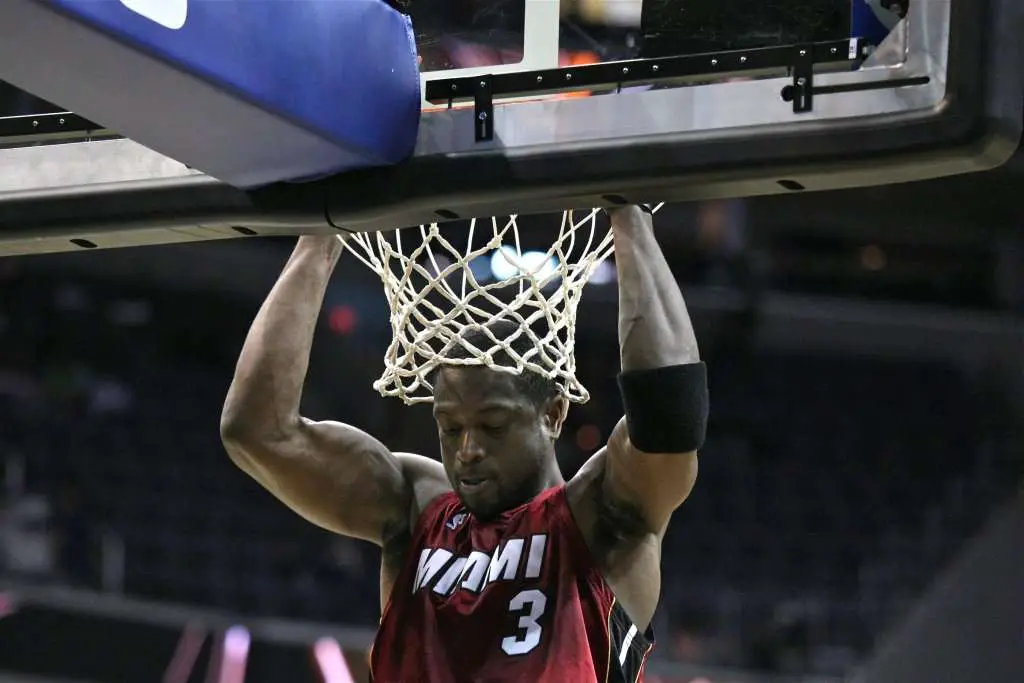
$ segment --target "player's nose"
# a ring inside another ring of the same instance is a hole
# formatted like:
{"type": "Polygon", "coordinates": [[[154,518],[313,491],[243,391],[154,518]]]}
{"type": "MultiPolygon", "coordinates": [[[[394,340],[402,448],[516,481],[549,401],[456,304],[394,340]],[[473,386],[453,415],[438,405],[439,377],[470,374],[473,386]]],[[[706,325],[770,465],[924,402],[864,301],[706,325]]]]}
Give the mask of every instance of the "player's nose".
{"type": "Polygon", "coordinates": [[[471,463],[482,459],[485,454],[480,439],[473,429],[466,429],[463,433],[456,456],[459,461],[465,463],[471,463]]]}

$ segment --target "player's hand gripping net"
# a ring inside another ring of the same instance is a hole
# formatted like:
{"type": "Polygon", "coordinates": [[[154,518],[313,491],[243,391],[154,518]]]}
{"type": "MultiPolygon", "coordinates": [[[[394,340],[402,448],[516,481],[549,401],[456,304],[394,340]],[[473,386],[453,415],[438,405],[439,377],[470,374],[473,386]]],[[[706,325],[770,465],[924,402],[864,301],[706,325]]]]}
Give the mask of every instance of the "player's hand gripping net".
{"type": "Polygon", "coordinates": [[[386,233],[363,233],[338,237],[349,251],[382,279],[389,306],[393,338],[385,356],[385,370],[374,386],[383,396],[397,396],[408,404],[433,401],[431,379],[436,368],[442,364],[483,366],[517,375],[525,370],[535,372],[555,381],[566,398],[580,404],[590,399],[587,390],[576,378],[574,351],[576,312],[584,285],[613,251],[611,230],[598,228],[599,208],[586,211],[564,211],[557,239],[542,258],[524,258],[516,216],[471,220],[465,248],[458,248],[441,233],[438,223],[386,233]],[[474,274],[474,261],[497,252],[515,274],[507,279],[491,282],[474,274]],[[511,337],[498,339],[483,326],[498,319],[515,323],[518,329],[511,337]],[[489,345],[478,347],[462,338],[462,332],[470,328],[484,328],[489,345]],[[517,353],[512,345],[525,334],[529,341],[526,352],[517,353]],[[455,346],[461,347],[462,353],[450,353],[455,346]]]}

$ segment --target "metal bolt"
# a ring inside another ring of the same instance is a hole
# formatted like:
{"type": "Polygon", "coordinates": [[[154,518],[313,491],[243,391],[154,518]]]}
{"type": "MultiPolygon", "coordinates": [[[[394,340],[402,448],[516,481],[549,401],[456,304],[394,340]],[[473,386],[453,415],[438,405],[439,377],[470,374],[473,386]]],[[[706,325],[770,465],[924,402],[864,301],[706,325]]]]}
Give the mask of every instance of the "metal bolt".
{"type": "Polygon", "coordinates": [[[711,65],[713,66],[717,66],[718,62],[717,58],[713,58],[711,61],[711,65]]]}
{"type": "Polygon", "coordinates": [[[487,119],[487,113],[482,111],[478,115],[478,119],[482,121],[483,121],[487,119]]]}
{"type": "Polygon", "coordinates": [[[450,87],[452,91],[457,91],[457,85],[453,83],[450,87]]]}
{"type": "Polygon", "coordinates": [[[484,88],[487,86],[487,85],[486,81],[480,81],[479,83],[479,87],[484,88]]]}
{"type": "Polygon", "coordinates": [[[624,75],[628,75],[629,71],[629,68],[627,67],[623,67],[622,70],[622,74],[624,75]]]}
{"type": "Polygon", "coordinates": [[[740,59],[740,63],[746,63],[748,59],[746,56],[741,56],[740,59]]]}
{"type": "Polygon", "coordinates": [[[652,72],[658,72],[659,70],[659,65],[655,64],[656,65],[652,65],[652,72]]]}
{"type": "Polygon", "coordinates": [[[566,80],[572,80],[572,75],[571,73],[567,73],[566,76],[566,80]]]}
{"type": "Polygon", "coordinates": [[[538,84],[543,82],[543,76],[538,75],[536,78],[536,81],[538,84]]]}
{"type": "Polygon", "coordinates": [[[801,56],[805,56],[807,55],[807,51],[805,49],[801,49],[799,52],[800,57],[801,56]]]}
{"type": "Polygon", "coordinates": [[[63,125],[65,124],[65,120],[64,118],[60,118],[59,121],[59,125],[63,125]]]}

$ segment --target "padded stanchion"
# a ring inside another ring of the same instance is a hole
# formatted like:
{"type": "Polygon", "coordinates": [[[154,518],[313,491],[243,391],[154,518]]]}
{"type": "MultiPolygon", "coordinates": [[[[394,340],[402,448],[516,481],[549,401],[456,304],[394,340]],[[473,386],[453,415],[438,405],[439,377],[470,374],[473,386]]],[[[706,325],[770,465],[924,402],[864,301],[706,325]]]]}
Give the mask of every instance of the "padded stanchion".
{"type": "Polygon", "coordinates": [[[1,0],[0,5],[0,78],[237,187],[250,188],[278,181],[300,180],[342,171],[397,163],[412,153],[420,115],[420,85],[415,46],[409,19],[380,0],[317,0],[313,2],[233,0],[1,0]]]}

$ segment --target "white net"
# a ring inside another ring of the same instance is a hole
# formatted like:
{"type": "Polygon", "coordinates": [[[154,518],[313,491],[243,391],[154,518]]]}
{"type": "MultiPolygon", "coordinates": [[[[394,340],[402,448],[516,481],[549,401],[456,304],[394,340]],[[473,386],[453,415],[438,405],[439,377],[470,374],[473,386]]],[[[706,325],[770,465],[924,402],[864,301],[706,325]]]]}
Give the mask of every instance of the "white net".
{"type": "Polygon", "coordinates": [[[574,353],[576,313],[584,286],[614,250],[610,228],[599,228],[600,209],[585,211],[564,211],[555,243],[545,251],[530,251],[521,243],[518,216],[471,220],[467,235],[461,231],[457,238],[445,237],[437,223],[385,233],[367,233],[339,236],[346,249],[380,277],[388,300],[393,337],[385,356],[385,370],[373,387],[384,396],[397,396],[408,404],[433,401],[432,376],[439,365],[477,365],[517,375],[529,370],[554,381],[567,399],[581,404],[590,398],[586,388],[576,379],[574,353]],[[513,323],[511,334],[495,333],[495,322],[513,323]],[[467,336],[468,329],[479,333],[467,336]]]}

